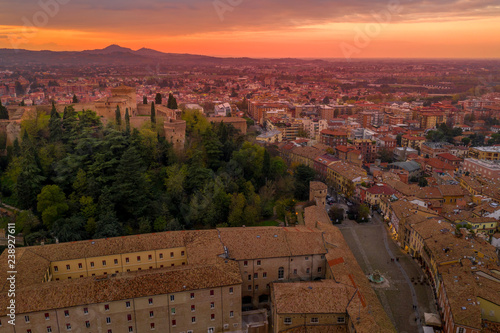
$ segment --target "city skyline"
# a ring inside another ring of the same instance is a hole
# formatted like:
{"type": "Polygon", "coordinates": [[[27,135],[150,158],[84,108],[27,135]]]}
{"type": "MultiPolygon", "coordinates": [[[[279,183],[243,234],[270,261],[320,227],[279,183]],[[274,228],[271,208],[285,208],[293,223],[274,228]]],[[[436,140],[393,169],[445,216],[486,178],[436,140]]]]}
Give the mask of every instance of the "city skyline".
{"type": "Polygon", "coordinates": [[[309,3],[274,1],[268,4],[261,1],[246,2],[241,0],[190,1],[186,2],[175,1],[159,2],[152,0],[142,3],[89,1],[84,4],[64,0],[49,0],[37,2],[23,1],[23,5],[2,2],[3,11],[0,15],[0,48],[13,48],[33,50],[75,51],[104,48],[110,44],[116,44],[136,50],[145,47],[164,52],[239,57],[270,58],[291,57],[300,58],[500,58],[500,19],[500,6],[494,1],[487,0],[474,2],[453,0],[428,3],[424,1],[334,1],[327,3],[309,3]]]}

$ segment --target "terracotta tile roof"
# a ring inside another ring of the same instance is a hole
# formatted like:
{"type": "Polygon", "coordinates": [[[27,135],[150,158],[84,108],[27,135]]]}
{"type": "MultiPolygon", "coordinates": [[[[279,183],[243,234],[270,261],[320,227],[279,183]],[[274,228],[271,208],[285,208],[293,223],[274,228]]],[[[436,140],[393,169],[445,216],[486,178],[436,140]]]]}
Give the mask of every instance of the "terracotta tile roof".
{"type": "Polygon", "coordinates": [[[268,227],[264,228],[260,227],[219,228],[220,235],[222,243],[229,248],[229,257],[237,260],[278,257],[283,257],[303,255],[323,254],[327,252],[324,246],[321,232],[303,226],[299,226],[294,228],[268,227]]]}
{"type": "Polygon", "coordinates": [[[323,281],[286,283],[273,283],[271,289],[277,314],[304,314],[327,313],[346,313],[349,301],[357,290],[351,286],[337,283],[333,280],[321,280],[323,281]]]}
{"type": "Polygon", "coordinates": [[[49,261],[55,261],[112,255],[124,253],[146,251],[182,247],[188,247],[195,249],[193,245],[201,243],[216,244],[215,248],[211,246],[200,252],[201,257],[197,256],[189,257],[194,261],[188,263],[194,263],[215,257],[218,254],[223,253],[222,245],[218,241],[217,230],[197,230],[191,231],[166,232],[100,239],[56,244],[31,247],[28,247],[32,252],[49,261]]]}
{"type": "Polygon", "coordinates": [[[436,158],[428,158],[430,159],[426,159],[425,164],[430,166],[434,169],[453,170],[456,168],[452,165],[448,163],[442,161],[436,158]]]}
{"type": "Polygon", "coordinates": [[[464,196],[464,193],[463,188],[459,185],[438,185],[439,190],[443,196],[464,196]]]}
{"type": "Polygon", "coordinates": [[[449,153],[440,153],[442,154],[437,154],[437,156],[443,158],[447,160],[454,161],[462,161],[462,159],[455,156],[449,153]]]}
{"type": "MultiPolygon", "coordinates": [[[[16,313],[25,313],[55,309],[66,308],[78,305],[100,303],[163,294],[241,284],[241,277],[238,264],[233,261],[222,262],[216,265],[202,266],[181,266],[150,270],[120,273],[115,276],[109,276],[105,278],[91,277],[37,284],[22,289],[18,289],[16,293],[16,313]]],[[[0,314],[5,316],[7,296],[0,300],[1,307],[0,314]]]]}

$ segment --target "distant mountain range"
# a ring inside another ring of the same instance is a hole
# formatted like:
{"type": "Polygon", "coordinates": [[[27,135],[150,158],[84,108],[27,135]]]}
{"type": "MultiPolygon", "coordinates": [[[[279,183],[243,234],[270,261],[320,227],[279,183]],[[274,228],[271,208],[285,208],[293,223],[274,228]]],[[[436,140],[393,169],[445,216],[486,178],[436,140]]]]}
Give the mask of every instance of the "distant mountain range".
{"type": "Polygon", "coordinates": [[[151,65],[174,66],[197,66],[238,65],[291,64],[313,65],[326,64],[325,60],[305,60],[289,58],[279,59],[228,58],[215,57],[199,55],[170,53],[165,53],[151,49],[143,48],[135,51],[129,48],[122,47],[118,45],[111,45],[103,49],[79,51],[50,51],[46,50],[38,51],[32,51],[21,49],[0,49],[0,66],[17,66],[36,65],[59,66],[104,66],[108,65],[133,66],[151,65]]]}

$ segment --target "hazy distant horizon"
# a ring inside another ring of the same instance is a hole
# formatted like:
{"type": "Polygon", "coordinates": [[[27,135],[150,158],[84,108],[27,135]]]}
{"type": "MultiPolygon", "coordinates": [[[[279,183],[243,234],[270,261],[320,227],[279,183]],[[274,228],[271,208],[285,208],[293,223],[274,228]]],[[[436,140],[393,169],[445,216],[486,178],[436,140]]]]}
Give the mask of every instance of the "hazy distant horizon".
{"type": "MultiPolygon", "coordinates": [[[[152,48],[154,47],[145,46],[135,49],[129,48],[133,51],[137,51],[144,48],[164,53],[197,55],[220,58],[241,58],[264,59],[274,59],[278,60],[287,58],[305,60],[341,61],[367,61],[374,60],[372,61],[395,60],[413,60],[417,61],[430,60],[462,60],[464,61],[469,60],[486,61],[490,60],[495,61],[500,61],[500,57],[478,57],[474,58],[446,57],[352,57],[347,60],[345,57],[295,57],[291,56],[277,57],[271,57],[267,56],[257,57],[242,55],[218,54],[206,54],[196,53],[176,52],[164,51],[152,48]]],[[[17,50],[36,51],[65,52],[80,52],[106,49],[106,47],[93,49],[81,49],[73,50],[75,49],[62,50],[40,49],[35,49],[21,48],[17,50]]],[[[18,48],[10,48],[6,47],[0,49],[15,50],[18,48]]],[[[120,45],[120,47],[127,48],[120,45]]]]}

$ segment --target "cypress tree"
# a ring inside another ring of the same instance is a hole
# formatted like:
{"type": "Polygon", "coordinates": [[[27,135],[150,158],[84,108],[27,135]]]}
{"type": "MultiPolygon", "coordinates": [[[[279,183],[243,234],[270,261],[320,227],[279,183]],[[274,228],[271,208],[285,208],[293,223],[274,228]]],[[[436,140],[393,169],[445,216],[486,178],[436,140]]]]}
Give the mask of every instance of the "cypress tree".
{"type": "Polygon", "coordinates": [[[148,104],[148,101],[146,96],[143,96],[143,104],[148,104]]]}
{"type": "Polygon", "coordinates": [[[162,95],[159,93],[157,93],[155,97],[155,104],[160,105],[162,104],[162,95]]]}
{"type": "Polygon", "coordinates": [[[76,94],[74,94],[72,103],[78,103],[78,100],[76,94]]]}
{"type": "Polygon", "coordinates": [[[119,127],[121,124],[121,112],[119,107],[118,104],[115,112],[115,117],[116,123],[119,127]]]}
{"type": "Polygon", "coordinates": [[[178,109],[177,101],[176,100],[172,93],[170,93],[169,96],[167,104],[167,107],[170,109],[178,109]]]}
{"type": "Polygon", "coordinates": [[[156,123],[156,119],[155,104],[153,101],[151,104],[151,123],[155,124],[156,123]]]}
{"type": "Polygon", "coordinates": [[[128,108],[126,108],[125,115],[126,132],[128,134],[130,134],[130,120],[128,108]]]}

